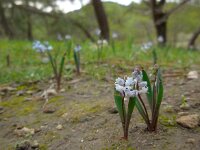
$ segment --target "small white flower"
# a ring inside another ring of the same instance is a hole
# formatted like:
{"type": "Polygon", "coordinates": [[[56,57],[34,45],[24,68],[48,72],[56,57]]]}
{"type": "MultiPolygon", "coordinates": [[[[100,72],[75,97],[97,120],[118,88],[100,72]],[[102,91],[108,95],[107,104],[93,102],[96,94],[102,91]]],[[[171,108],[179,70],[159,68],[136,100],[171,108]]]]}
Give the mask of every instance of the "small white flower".
{"type": "Polygon", "coordinates": [[[95,28],[95,33],[98,37],[101,33],[101,30],[97,28],[96,30],[95,28]]]}
{"type": "Polygon", "coordinates": [[[99,45],[107,45],[108,44],[107,40],[103,39],[104,40],[98,40],[97,43],[99,45]]]}
{"type": "Polygon", "coordinates": [[[124,79],[118,77],[115,82],[115,84],[119,84],[120,86],[124,86],[125,82],[124,79]]]}
{"type": "Polygon", "coordinates": [[[134,86],[135,82],[132,77],[127,77],[125,84],[127,86],[134,86]]]}
{"type": "Polygon", "coordinates": [[[124,87],[118,84],[115,84],[115,87],[116,91],[121,92],[119,93],[123,94],[124,88],[124,87]]]}
{"type": "Polygon", "coordinates": [[[125,88],[124,86],[124,90],[126,99],[129,99],[131,97],[135,97],[137,92],[137,90],[133,90],[130,86],[126,86],[125,88]]]}
{"type": "Polygon", "coordinates": [[[142,75],[142,72],[138,70],[134,70],[133,74],[132,72],[133,78],[136,80],[134,81],[141,82],[143,77],[142,75]]]}
{"type": "Polygon", "coordinates": [[[74,49],[75,52],[79,52],[82,48],[80,45],[76,45],[74,49]]]}
{"type": "Polygon", "coordinates": [[[63,39],[61,34],[57,34],[57,40],[62,41],[63,39]]]}
{"type": "Polygon", "coordinates": [[[149,42],[142,44],[141,49],[141,50],[146,51],[150,49],[153,45],[153,44],[150,40],[149,42]]]}
{"type": "Polygon", "coordinates": [[[148,92],[148,87],[146,85],[145,87],[141,87],[143,88],[139,91],[137,92],[140,94],[144,94],[148,92]]]}
{"type": "Polygon", "coordinates": [[[70,40],[72,38],[71,35],[65,35],[65,38],[66,40],[70,40]]]}
{"type": "Polygon", "coordinates": [[[140,88],[147,86],[147,82],[145,81],[138,83],[139,87],[142,87],[140,88]]]}
{"type": "Polygon", "coordinates": [[[157,37],[159,38],[157,39],[159,43],[165,42],[164,41],[163,35],[162,37],[161,35],[157,37]]]}
{"type": "Polygon", "coordinates": [[[115,32],[112,33],[112,38],[114,39],[118,38],[118,34],[115,32]]]}

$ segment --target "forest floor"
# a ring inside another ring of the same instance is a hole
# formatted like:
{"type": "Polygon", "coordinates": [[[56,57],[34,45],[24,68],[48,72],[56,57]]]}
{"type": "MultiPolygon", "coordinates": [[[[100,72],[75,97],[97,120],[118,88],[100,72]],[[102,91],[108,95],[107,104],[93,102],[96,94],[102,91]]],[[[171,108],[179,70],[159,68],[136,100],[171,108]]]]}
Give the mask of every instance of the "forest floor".
{"type": "Polygon", "coordinates": [[[196,79],[188,79],[187,76],[188,71],[193,70],[200,72],[199,66],[193,66],[187,70],[183,69],[178,69],[168,68],[163,70],[164,90],[164,98],[161,107],[158,127],[158,131],[150,133],[146,131],[146,127],[142,119],[136,109],[134,109],[129,130],[129,140],[125,141],[120,138],[123,134],[119,115],[113,111],[114,105],[113,93],[114,81],[113,77],[106,77],[105,79],[97,80],[87,75],[78,76],[70,81],[64,81],[62,85],[65,91],[51,97],[45,108],[50,113],[45,113],[43,108],[45,101],[37,97],[46,89],[51,85],[51,79],[46,81],[5,84],[0,86],[1,91],[0,114],[0,150],[9,150],[24,144],[24,148],[31,143],[32,149],[51,150],[75,150],[84,149],[88,150],[109,149],[119,149],[156,150],[199,150],[200,146],[200,126],[192,129],[185,128],[177,124],[176,121],[180,114],[184,115],[200,113],[200,78],[196,79]],[[179,108],[185,99],[190,106],[186,109],[179,108]]]}

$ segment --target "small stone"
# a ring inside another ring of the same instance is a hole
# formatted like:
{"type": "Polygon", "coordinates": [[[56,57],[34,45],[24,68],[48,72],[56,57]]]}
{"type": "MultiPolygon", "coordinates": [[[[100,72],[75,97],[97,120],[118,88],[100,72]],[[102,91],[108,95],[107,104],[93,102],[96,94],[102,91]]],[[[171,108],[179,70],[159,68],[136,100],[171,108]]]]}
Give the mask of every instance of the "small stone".
{"type": "Polygon", "coordinates": [[[176,122],[183,127],[192,129],[193,128],[199,127],[198,126],[200,122],[200,116],[197,114],[192,114],[194,115],[190,115],[182,116],[176,119],[176,122]]]}
{"type": "Polygon", "coordinates": [[[187,76],[188,79],[198,79],[198,72],[196,71],[190,71],[187,76]]]}
{"type": "Polygon", "coordinates": [[[85,142],[83,141],[85,140],[81,139],[81,143],[85,142]]]}
{"type": "Polygon", "coordinates": [[[55,108],[51,107],[45,107],[43,111],[43,113],[53,113],[57,110],[55,108]]]}
{"type": "Polygon", "coordinates": [[[189,115],[189,112],[180,112],[177,114],[180,118],[180,116],[184,116],[189,115]]]}
{"type": "Polygon", "coordinates": [[[66,118],[68,115],[68,113],[65,113],[61,116],[64,118],[66,118]]]}
{"type": "Polygon", "coordinates": [[[180,108],[184,110],[189,110],[190,109],[190,105],[188,103],[184,103],[180,105],[180,108]]]}
{"type": "Polygon", "coordinates": [[[26,128],[28,127],[24,127],[21,129],[15,129],[14,133],[19,136],[33,135],[35,134],[35,130],[31,128],[32,129],[26,128]]]}
{"type": "Polygon", "coordinates": [[[25,91],[23,90],[19,90],[21,91],[17,91],[16,95],[19,96],[23,96],[25,93],[25,91]]]}
{"type": "Polygon", "coordinates": [[[195,139],[191,138],[188,138],[186,142],[186,143],[195,144],[195,139]]]}
{"type": "Polygon", "coordinates": [[[57,125],[56,129],[61,130],[63,129],[63,127],[60,123],[59,125],[57,125]]]}
{"type": "Polygon", "coordinates": [[[31,145],[32,148],[34,149],[39,148],[39,144],[37,140],[34,140],[32,144],[31,145]]]}
{"type": "Polygon", "coordinates": [[[111,114],[115,114],[119,112],[118,111],[116,107],[112,107],[114,108],[111,108],[107,111],[111,114]]]}
{"type": "Polygon", "coordinates": [[[173,113],[174,111],[174,107],[170,105],[167,105],[163,108],[165,112],[169,113],[173,113]]]}

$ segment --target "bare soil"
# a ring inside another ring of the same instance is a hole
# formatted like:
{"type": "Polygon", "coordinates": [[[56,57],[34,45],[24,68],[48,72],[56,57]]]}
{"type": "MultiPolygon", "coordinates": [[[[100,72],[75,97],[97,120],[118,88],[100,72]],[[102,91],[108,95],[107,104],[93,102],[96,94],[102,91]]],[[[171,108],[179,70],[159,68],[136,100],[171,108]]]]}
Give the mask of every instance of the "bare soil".
{"type": "MultiPolygon", "coordinates": [[[[112,108],[114,107],[113,90],[114,86],[113,85],[114,80],[96,80],[90,77],[86,76],[77,77],[71,81],[64,82],[63,87],[67,90],[55,96],[52,96],[47,105],[48,108],[54,108],[56,111],[50,114],[43,113],[42,108],[44,101],[34,98],[41,90],[47,88],[50,83],[45,81],[32,84],[27,84],[26,86],[18,85],[11,85],[17,87],[17,90],[34,91],[32,95],[26,93],[16,97],[16,91],[8,93],[0,98],[3,109],[0,115],[0,150],[4,150],[15,149],[16,144],[26,140],[32,141],[37,140],[40,146],[39,149],[58,150],[75,150],[84,149],[88,150],[109,149],[120,149],[155,150],[200,150],[200,127],[193,129],[184,128],[175,123],[178,112],[188,112],[189,114],[200,113],[200,78],[196,79],[190,80],[183,74],[184,70],[178,71],[174,69],[169,69],[164,71],[164,80],[165,92],[163,102],[161,106],[158,130],[156,133],[150,133],[146,131],[146,126],[136,109],[134,109],[129,130],[129,140],[125,141],[120,138],[123,134],[120,119],[118,113],[111,113],[112,108]],[[32,135],[28,134],[21,136],[17,135],[14,131],[21,127],[33,128],[37,132],[32,135]],[[183,97],[184,96],[190,106],[189,110],[182,110],[180,107],[183,97]],[[63,129],[55,129],[59,125],[63,125],[63,129]],[[27,97],[32,97],[33,98],[27,101],[27,97]]],[[[198,68],[192,68],[196,70],[198,68]]]]}

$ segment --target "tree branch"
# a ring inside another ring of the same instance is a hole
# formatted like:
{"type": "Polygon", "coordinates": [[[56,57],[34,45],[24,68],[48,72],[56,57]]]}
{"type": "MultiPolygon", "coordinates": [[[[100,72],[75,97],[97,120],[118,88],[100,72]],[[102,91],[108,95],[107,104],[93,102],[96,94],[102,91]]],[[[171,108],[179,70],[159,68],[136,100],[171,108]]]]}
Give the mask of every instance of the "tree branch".
{"type": "Polygon", "coordinates": [[[191,0],[183,0],[183,1],[170,10],[167,12],[165,13],[169,16],[170,15],[182,6],[186,3],[190,1],[191,0]]]}
{"type": "Polygon", "coordinates": [[[166,21],[171,14],[173,13],[182,6],[186,3],[190,1],[191,0],[185,0],[183,1],[173,8],[167,12],[165,14],[160,20],[156,21],[156,23],[154,24],[158,25],[166,21]]]}
{"type": "MultiPolygon", "coordinates": [[[[50,13],[42,11],[34,7],[28,6],[29,7],[22,5],[18,5],[14,4],[14,7],[21,9],[23,9],[25,11],[31,12],[39,15],[46,16],[57,19],[64,18],[66,17],[63,14],[59,13],[60,14],[56,13],[50,13]]],[[[95,40],[90,33],[82,24],[75,20],[68,18],[66,19],[68,20],[82,31],[83,31],[83,32],[86,36],[88,38],[93,42],[95,42],[95,40]]],[[[64,20],[66,20],[65,18],[64,20]]]]}

